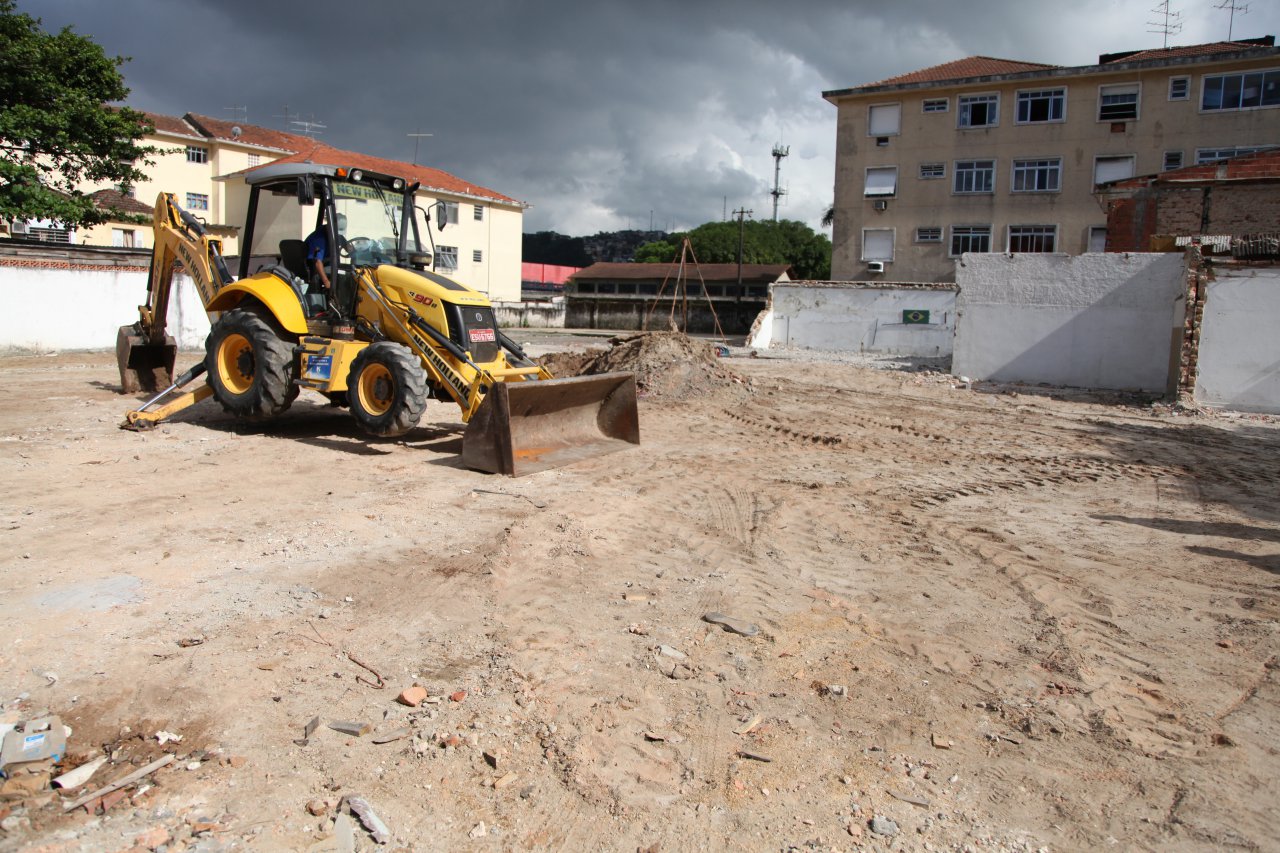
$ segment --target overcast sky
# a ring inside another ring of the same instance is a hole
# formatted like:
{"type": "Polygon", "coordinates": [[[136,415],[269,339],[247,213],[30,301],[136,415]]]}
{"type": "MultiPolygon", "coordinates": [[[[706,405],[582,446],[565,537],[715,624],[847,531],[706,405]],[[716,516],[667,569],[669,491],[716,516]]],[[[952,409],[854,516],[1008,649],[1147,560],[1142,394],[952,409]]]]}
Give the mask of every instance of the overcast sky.
{"type": "MultiPolygon", "coordinates": [[[[112,54],[133,57],[124,67],[132,107],[173,115],[191,112],[244,121],[227,107],[245,106],[249,123],[286,130],[284,111],[325,124],[318,137],[331,145],[406,161],[414,158],[413,131],[434,134],[420,140],[418,160],[528,203],[524,230],[556,230],[573,236],[630,227],[688,228],[746,206],[758,220],[771,216],[774,144],[791,146],[781,172],[786,195],[779,215],[817,226],[833,194],[835,108],[820,97],[823,90],[854,86],[973,54],[1067,65],[1092,64],[1100,53],[1162,46],[1162,36],[1149,32],[1156,0],[897,1],[793,0],[789,2],[670,0],[472,0],[447,4],[417,0],[307,0],[18,0],[19,9],[43,18],[47,30],[70,25],[112,54]]],[[[1229,12],[1213,8],[1222,0],[1173,0],[1184,25],[1170,45],[1226,40],[1229,12]]],[[[1248,13],[1235,15],[1236,39],[1280,31],[1280,1],[1254,0],[1248,13]]]]}

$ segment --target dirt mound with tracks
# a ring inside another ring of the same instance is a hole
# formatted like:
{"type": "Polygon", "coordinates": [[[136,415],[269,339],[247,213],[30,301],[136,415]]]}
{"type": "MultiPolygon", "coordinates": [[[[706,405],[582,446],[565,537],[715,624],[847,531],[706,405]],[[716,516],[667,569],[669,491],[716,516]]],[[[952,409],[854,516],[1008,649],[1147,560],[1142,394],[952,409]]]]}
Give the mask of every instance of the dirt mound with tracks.
{"type": "Polygon", "coordinates": [[[610,338],[610,349],[601,353],[551,353],[539,360],[556,376],[589,375],[613,372],[631,372],[635,374],[639,393],[652,399],[682,400],[718,389],[746,384],[744,378],[728,368],[721,362],[714,345],[677,332],[649,332],[610,338]]]}

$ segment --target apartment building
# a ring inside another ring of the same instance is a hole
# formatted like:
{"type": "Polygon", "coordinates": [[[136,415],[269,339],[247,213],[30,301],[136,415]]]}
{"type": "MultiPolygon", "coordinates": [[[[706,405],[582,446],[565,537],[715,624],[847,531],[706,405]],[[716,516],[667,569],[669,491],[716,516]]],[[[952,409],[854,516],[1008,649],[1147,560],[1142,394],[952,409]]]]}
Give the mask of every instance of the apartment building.
{"type": "MultiPolygon", "coordinates": [[[[501,301],[520,301],[524,203],[441,170],[338,149],[307,136],[189,113],[179,117],[145,113],[154,128],[141,142],[161,149],[151,163],[140,166],[147,178],[133,186],[97,188],[93,194],[100,206],[148,216],[160,191],[173,193],[181,206],[206,222],[209,232],[223,240],[225,255],[239,252],[238,236],[246,218],[249,190],[241,175],[253,169],[284,160],[356,166],[420,181],[419,206],[430,211],[441,201],[446,221],[432,223],[437,270],[501,301]]],[[[72,231],[46,220],[24,223],[6,223],[12,236],[88,245],[145,248],[153,246],[151,224],[117,221],[72,231]]],[[[307,222],[303,235],[314,225],[307,222]]]]}
{"type": "Polygon", "coordinates": [[[1106,211],[1095,195],[1096,185],[1280,146],[1280,50],[1271,36],[1258,39],[1102,55],[1096,64],[1073,67],[974,56],[861,86],[822,93],[838,110],[832,276],[839,280],[885,279],[928,282],[954,280],[955,261],[964,252],[1063,252],[1073,254],[1106,249],[1106,211]]]}

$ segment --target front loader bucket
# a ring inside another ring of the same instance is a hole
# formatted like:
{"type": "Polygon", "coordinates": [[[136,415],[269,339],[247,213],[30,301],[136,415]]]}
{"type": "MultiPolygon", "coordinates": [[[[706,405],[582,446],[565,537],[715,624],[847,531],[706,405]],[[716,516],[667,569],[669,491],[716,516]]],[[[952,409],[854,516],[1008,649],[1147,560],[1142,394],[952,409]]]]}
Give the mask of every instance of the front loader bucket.
{"type": "Polygon", "coordinates": [[[463,464],[476,470],[518,476],[565,465],[640,444],[634,373],[613,373],[600,375],[536,381],[501,382],[491,388],[464,432],[463,464]]]}
{"type": "Polygon", "coordinates": [[[119,327],[116,350],[123,394],[140,392],[154,393],[172,384],[177,351],[175,339],[171,336],[166,336],[163,344],[151,344],[135,325],[119,327]]]}

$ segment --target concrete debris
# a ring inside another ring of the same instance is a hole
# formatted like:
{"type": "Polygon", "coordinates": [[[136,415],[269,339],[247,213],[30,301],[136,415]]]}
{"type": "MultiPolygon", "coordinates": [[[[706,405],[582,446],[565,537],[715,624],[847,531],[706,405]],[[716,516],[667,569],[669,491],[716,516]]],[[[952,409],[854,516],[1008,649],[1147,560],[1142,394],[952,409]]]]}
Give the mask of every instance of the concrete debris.
{"type": "Polygon", "coordinates": [[[349,817],[345,814],[339,814],[335,820],[334,829],[334,837],[337,853],[354,853],[355,847],[354,827],[349,817]]]}
{"type": "Polygon", "coordinates": [[[353,721],[337,721],[327,724],[329,728],[341,733],[359,737],[369,733],[372,729],[371,724],[367,722],[353,721]]]}
{"type": "Polygon", "coordinates": [[[758,635],[760,630],[757,625],[717,612],[709,612],[702,617],[703,621],[720,626],[726,631],[747,637],[752,637],[758,635]]]}
{"type": "Polygon", "coordinates": [[[328,805],[324,800],[316,799],[311,799],[306,805],[307,812],[313,816],[320,816],[328,813],[328,805]]]}
{"type": "Polygon", "coordinates": [[[410,736],[414,733],[410,727],[403,727],[375,735],[372,739],[373,744],[385,744],[401,740],[410,736]]]}
{"type": "Polygon", "coordinates": [[[951,749],[954,745],[954,741],[951,740],[936,733],[931,733],[931,743],[935,748],[947,750],[951,749]]]}
{"type": "Polygon", "coordinates": [[[512,771],[505,774],[493,782],[493,786],[496,791],[507,787],[514,783],[518,778],[518,774],[512,771]]]}
{"type": "Polygon", "coordinates": [[[425,688],[418,685],[414,685],[401,692],[397,698],[397,701],[404,705],[417,708],[428,697],[428,692],[425,688]]]}
{"type": "Polygon", "coordinates": [[[762,723],[763,719],[760,715],[756,715],[743,725],[737,729],[734,730],[735,734],[742,735],[746,735],[753,731],[762,723]]]}
{"type": "Polygon", "coordinates": [[[345,805],[358,817],[375,842],[381,845],[389,844],[391,837],[389,829],[374,811],[368,801],[360,797],[347,796],[344,801],[345,805]]]}
{"type": "Polygon", "coordinates": [[[304,746],[308,745],[310,738],[320,724],[320,717],[316,716],[305,725],[304,730],[304,736],[300,739],[295,739],[294,743],[300,746],[304,746]]]}
{"type": "Polygon", "coordinates": [[[657,650],[660,655],[671,658],[675,660],[683,660],[687,659],[687,655],[672,646],[666,645],[659,645],[657,650]]]}
{"type": "Polygon", "coordinates": [[[488,832],[485,823],[481,820],[469,833],[469,838],[476,839],[487,836],[488,832]]]}
{"type": "Polygon", "coordinates": [[[183,736],[181,735],[172,733],[167,731],[162,730],[157,732],[155,736],[158,743],[162,746],[169,742],[178,743],[182,742],[183,736]]]}
{"type": "Polygon", "coordinates": [[[899,826],[893,820],[879,816],[874,816],[870,822],[870,828],[873,833],[883,836],[895,836],[899,831],[899,826]]]}

